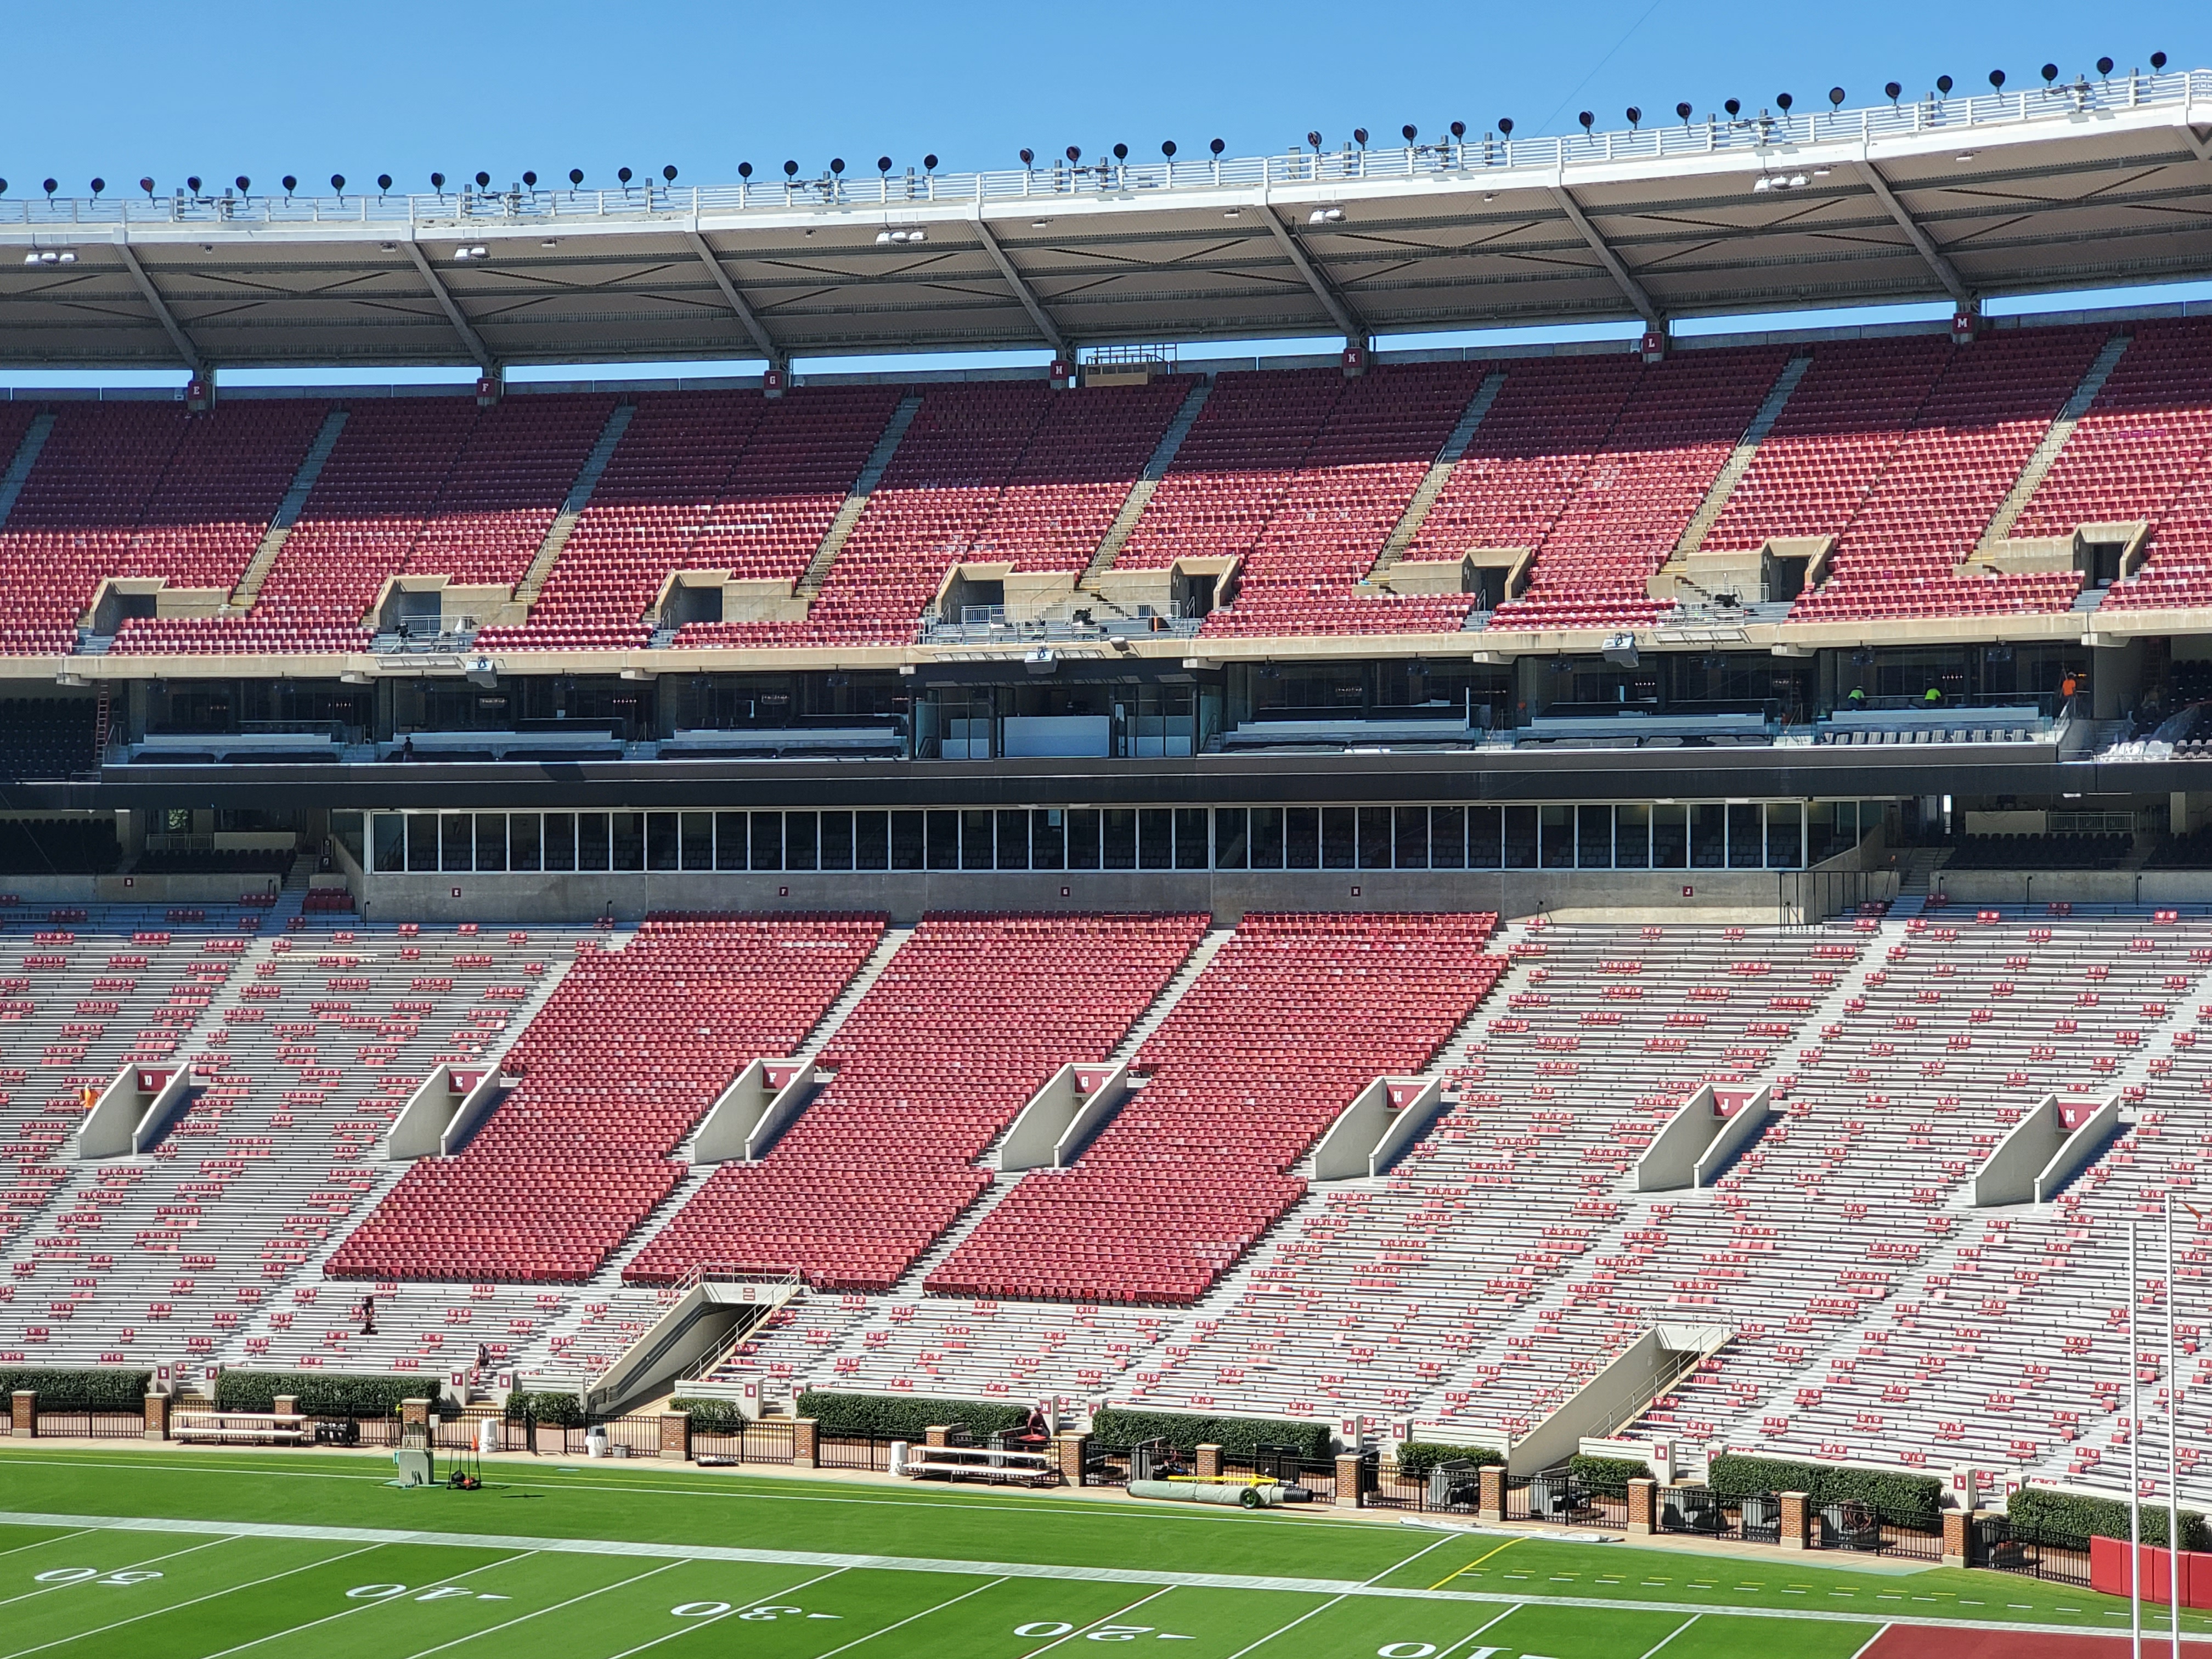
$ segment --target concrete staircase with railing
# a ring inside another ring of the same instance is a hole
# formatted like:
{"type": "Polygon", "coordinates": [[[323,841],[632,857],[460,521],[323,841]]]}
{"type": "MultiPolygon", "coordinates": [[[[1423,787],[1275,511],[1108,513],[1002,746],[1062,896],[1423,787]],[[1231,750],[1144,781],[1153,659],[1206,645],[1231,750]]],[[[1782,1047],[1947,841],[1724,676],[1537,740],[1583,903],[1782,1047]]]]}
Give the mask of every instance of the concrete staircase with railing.
{"type": "Polygon", "coordinates": [[[288,539],[347,422],[347,410],[332,409],[319,428],[277,508],[225,607],[225,615],[243,615],[251,609],[265,579],[288,539]]]}
{"type": "Polygon", "coordinates": [[[1705,538],[1719,519],[1734,489],[1749,470],[1759,446],[1771,433],[1795,390],[1810,368],[1812,358],[1808,355],[1794,356],[1785,363],[1748,427],[1730,454],[1677,544],[1672,558],[1680,560],[1698,550],[1705,538]]]}
{"type": "Polygon", "coordinates": [[[923,395],[908,392],[901,400],[794,589],[794,595],[811,600],[818,595],[836,557],[859,521],[921,406],[923,395]]]}
{"type": "Polygon", "coordinates": [[[526,607],[534,605],[636,411],[635,404],[624,403],[612,410],[525,574],[514,591],[514,601],[526,607]]]}
{"type": "Polygon", "coordinates": [[[1470,399],[1452,432],[1449,434],[1382,547],[1370,573],[1370,577],[1392,567],[1413,544],[1425,518],[1441,494],[1504,384],[1507,376],[1500,371],[1486,376],[1470,399]]]}
{"type": "Polygon", "coordinates": [[[2117,332],[2108,339],[2051,426],[1997,510],[1978,545],[1978,551],[1986,553],[2008,538],[2083,416],[2087,412],[2130,343],[2131,336],[2117,332]]]}
{"type": "Polygon", "coordinates": [[[1212,380],[1201,380],[1188,394],[1124,501],[1114,521],[1094,553],[1076,586],[1093,592],[1096,577],[1113,565],[1202,410],[1212,386],[1212,380]]]}
{"type": "Polygon", "coordinates": [[[52,412],[43,412],[33,417],[3,474],[0,474],[0,526],[4,526],[57,420],[52,412]]]}

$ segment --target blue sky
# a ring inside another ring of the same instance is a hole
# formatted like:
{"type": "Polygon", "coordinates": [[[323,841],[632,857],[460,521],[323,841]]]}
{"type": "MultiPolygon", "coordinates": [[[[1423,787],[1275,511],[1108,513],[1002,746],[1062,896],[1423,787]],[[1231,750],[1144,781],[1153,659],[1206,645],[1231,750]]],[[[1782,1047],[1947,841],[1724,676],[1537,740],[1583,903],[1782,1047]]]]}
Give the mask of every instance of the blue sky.
{"type": "Polygon", "coordinates": [[[952,169],[1015,165],[1018,149],[1103,150],[1118,140],[1148,155],[1170,137],[1189,151],[1219,136],[1237,155],[1279,149],[1316,128],[1337,143],[1358,125],[1392,135],[1407,121],[1435,133],[1458,118],[1479,131],[1510,114],[1522,134],[1565,130],[1584,107],[1617,125],[1626,107],[1716,109],[1729,95],[1761,106],[1785,89],[1810,103],[1839,83],[1853,104],[1875,101],[1891,78],[1918,94],[1943,72],[1978,87],[1993,67],[2024,82],[2051,60],[2069,76],[2107,54],[2126,68],[2163,49],[2176,67],[2212,64],[2212,7],[2172,3],[1862,0],[1848,7],[1723,5],[1707,0],[1586,0],[1570,5],[1158,3],[748,6],[635,0],[626,5],[450,3],[161,5],[109,2],[14,7],[0,35],[10,67],[0,112],[0,173],[19,196],[50,175],[79,194],[90,179],[280,178],[368,179],[381,172],[422,189],[430,173],[560,175],[581,166],[590,182],[675,163],[685,181],[727,181],[743,160],[771,172],[788,156],[811,173],[841,155],[865,171],[883,153],[903,166],[932,151],[952,169]]]}

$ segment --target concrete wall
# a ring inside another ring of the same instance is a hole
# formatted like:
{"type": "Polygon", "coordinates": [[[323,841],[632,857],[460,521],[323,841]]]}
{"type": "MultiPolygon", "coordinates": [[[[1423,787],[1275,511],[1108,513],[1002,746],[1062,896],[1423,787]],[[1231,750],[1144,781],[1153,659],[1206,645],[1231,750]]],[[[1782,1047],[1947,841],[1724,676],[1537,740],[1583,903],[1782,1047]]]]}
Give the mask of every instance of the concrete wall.
{"type": "Polygon", "coordinates": [[[2154,905],[2212,902],[2212,872],[2039,872],[2032,873],[1938,871],[1932,884],[1936,890],[1947,895],[1954,904],[2039,904],[2058,902],[2154,905]]]}
{"type": "Polygon", "coordinates": [[[927,911],[949,909],[1188,910],[1231,923],[1247,910],[1493,910],[1508,918],[1547,911],[1561,920],[1773,925],[1779,918],[1781,895],[1796,878],[1766,872],[1180,872],[1155,870],[1107,872],[665,872],[449,875],[372,873],[359,888],[365,920],[518,923],[586,920],[606,914],[625,922],[665,910],[875,909],[908,924],[927,911]]]}

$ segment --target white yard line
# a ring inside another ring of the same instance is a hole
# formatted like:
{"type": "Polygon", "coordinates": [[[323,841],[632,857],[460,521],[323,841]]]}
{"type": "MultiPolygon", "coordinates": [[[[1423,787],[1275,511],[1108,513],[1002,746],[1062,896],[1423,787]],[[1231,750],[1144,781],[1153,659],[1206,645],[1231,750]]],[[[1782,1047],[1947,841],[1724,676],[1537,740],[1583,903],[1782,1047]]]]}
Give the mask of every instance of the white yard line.
{"type": "Polygon", "coordinates": [[[382,1546],[374,1544],[319,1560],[131,1617],[11,1652],[3,1659],[23,1659],[25,1656],[70,1644],[238,1593],[371,1552],[382,1546]]]}
{"type": "MultiPolygon", "coordinates": [[[[1463,1646],[1473,1643],[1482,1635],[1528,1604],[1524,1602],[1516,1602],[1486,1620],[1467,1636],[1443,1650],[1437,1659],[1449,1659],[1449,1656],[1463,1646]]],[[[1498,1651],[1494,1648],[1481,1650],[1486,1653],[1498,1651]]]]}
{"type": "Polygon", "coordinates": [[[1103,1625],[1117,1621],[1129,1613],[1168,1593],[1175,1586],[1165,1586],[1115,1611],[1102,1616],[1073,1630],[1024,1656],[1024,1659],[1040,1659],[1041,1656],[1103,1625]]]}
{"type": "MultiPolygon", "coordinates": [[[[343,1611],[257,1638],[213,1654],[203,1656],[201,1659],[227,1659],[228,1656],[247,1651],[253,1647],[386,1605],[392,1600],[405,1600],[410,1590],[395,1597],[362,1601],[343,1611]]],[[[525,1552],[499,1562],[487,1563],[435,1579],[414,1589],[428,1590],[488,1570],[529,1559],[535,1552],[525,1552]]]]}
{"type": "Polygon", "coordinates": [[[1864,1659],[1864,1656],[1875,1646],[1892,1626],[1888,1624],[1883,1624],[1864,1644],[1851,1656],[1851,1659],[1864,1659]]]}
{"type": "Polygon", "coordinates": [[[1696,1614],[1640,1656],[1640,1659],[1651,1659],[1697,1622],[1703,1614],[1696,1614]]]}
{"type": "Polygon", "coordinates": [[[207,1543],[127,1563],[118,1567],[103,1569],[87,1578],[73,1579],[64,1583],[51,1584],[12,1596],[0,1597],[0,1607],[68,1589],[115,1571],[136,1571],[159,1562],[172,1560],[229,1540],[220,1536],[207,1543]]]}
{"type": "Polygon", "coordinates": [[[75,1531],[63,1532],[53,1536],[0,1551],[0,1558],[88,1535],[88,1528],[75,1531]]]}
{"type": "Polygon", "coordinates": [[[725,1613],[700,1619],[684,1627],[610,1656],[610,1659],[625,1659],[748,1610],[772,1601],[780,1596],[793,1595],[836,1575],[845,1570],[842,1568],[729,1607],[725,1613]]]}
{"type": "Polygon", "coordinates": [[[529,1621],[550,1613],[556,1612],[613,1590],[623,1589],[686,1564],[679,1562],[668,1562],[643,1572],[582,1594],[470,1634],[408,1656],[408,1659],[422,1659],[529,1621]]]}
{"type": "Polygon", "coordinates": [[[934,1607],[923,1610],[817,1656],[816,1659],[833,1659],[834,1656],[842,1654],[889,1632],[913,1623],[1008,1582],[1006,1578],[1000,1577],[934,1607]]]}

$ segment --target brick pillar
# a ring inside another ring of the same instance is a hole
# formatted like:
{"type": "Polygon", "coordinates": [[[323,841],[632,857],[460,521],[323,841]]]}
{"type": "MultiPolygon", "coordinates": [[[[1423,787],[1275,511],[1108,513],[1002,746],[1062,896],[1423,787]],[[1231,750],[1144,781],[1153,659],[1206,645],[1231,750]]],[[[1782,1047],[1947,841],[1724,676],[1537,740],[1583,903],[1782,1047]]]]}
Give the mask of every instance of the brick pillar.
{"type": "Polygon", "coordinates": [[[659,1418],[659,1455],[663,1460],[689,1461],[690,1455],[690,1419],[688,1412],[662,1413],[659,1418]]]}
{"type": "Polygon", "coordinates": [[[1649,1479],[1632,1479],[1626,1484],[1626,1530],[1632,1535],[1648,1536],[1655,1530],[1656,1482],[1649,1479]]]}
{"type": "Polygon", "coordinates": [[[273,1397],[273,1413],[279,1416],[296,1414],[298,1411],[297,1395],[279,1395],[273,1397]]]}
{"type": "Polygon", "coordinates": [[[400,1419],[403,1424],[428,1425],[432,1401],[426,1398],[414,1398],[402,1401],[400,1404],[400,1419]]]}
{"type": "Polygon", "coordinates": [[[949,1443],[950,1425],[929,1425],[925,1428],[925,1446],[931,1448],[945,1448],[949,1443]]]}
{"type": "Polygon", "coordinates": [[[1360,1486],[1364,1458],[1357,1452],[1339,1453],[1334,1459],[1335,1486],[1335,1503],[1338,1506],[1360,1507],[1364,1499],[1360,1486]]]}
{"type": "Polygon", "coordinates": [[[1219,1480],[1222,1471],[1222,1447],[1214,1443],[1201,1443],[1195,1448],[1194,1466],[1195,1476],[1201,1480],[1219,1480]]]}
{"type": "Polygon", "coordinates": [[[1814,1516],[1808,1496],[1803,1492],[1786,1492],[1778,1494],[1780,1505],[1779,1546],[1785,1550],[1803,1551],[1808,1547],[1809,1528],[1814,1516]]]}
{"type": "Polygon", "coordinates": [[[817,1468],[818,1420],[799,1417],[793,1422],[793,1466],[800,1468],[817,1468]]]}
{"type": "Polygon", "coordinates": [[[143,1437],[148,1440],[166,1441],[168,1437],[171,1396],[149,1393],[144,1396],[143,1437]]]}
{"type": "Polygon", "coordinates": [[[1492,1524],[1503,1523],[1504,1516],[1506,1468],[1501,1464],[1485,1464],[1478,1469],[1479,1492],[1478,1520],[1492,1524]]]}
{"type": "Polygon", "coordinates": [[[21,1389],[12,1393],[11,1433],[15,1437],[36,1437],[37,1394],[34,1389],[21,1389]]]}
{"type": "Polygon", "coordinates": [[[1084,1484],[1089,1445],[1089,1437],[1076,1433],[1064,1433],[1057,1436],[1053,1443],[1058,1471],[1065,1482],[1071,1486],[1079,1486],[1084,1484]]]}
{"type": "Polygon", "coordinates": [[[1964,1510],[1953,1510],[1942,1513],[1942,1563],[1944,1566],[1964,1568],[1970,1565],[1972,1514],[1964,1510]]]}

